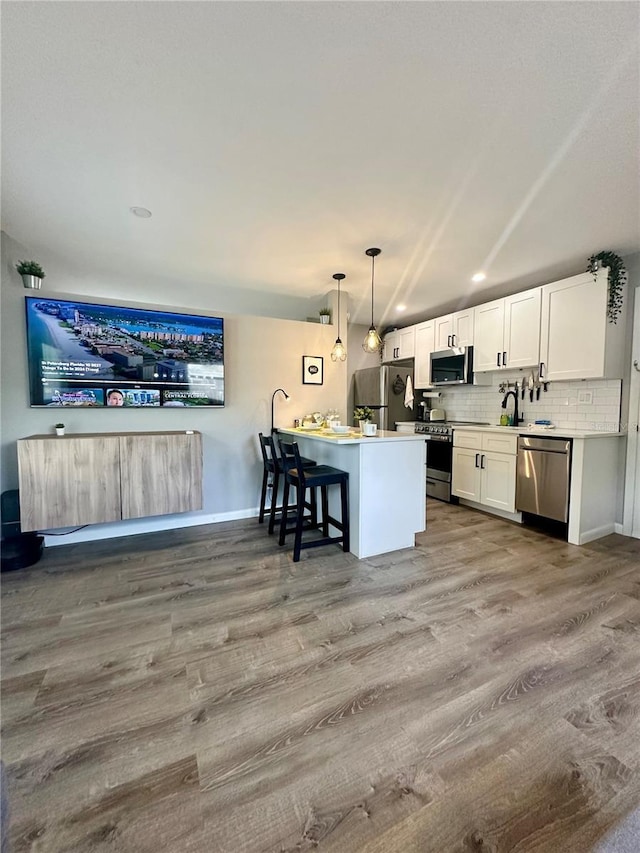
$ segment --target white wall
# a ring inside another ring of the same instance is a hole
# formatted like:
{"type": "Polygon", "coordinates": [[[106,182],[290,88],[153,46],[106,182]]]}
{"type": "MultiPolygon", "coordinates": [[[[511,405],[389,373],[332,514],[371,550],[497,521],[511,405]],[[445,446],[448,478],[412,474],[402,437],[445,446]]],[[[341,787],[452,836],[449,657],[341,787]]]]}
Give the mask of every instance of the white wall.
{"type": "MultiPolygon", "coordinates": [[[[336,407],[346,423],[347,379],[348,363],[334,364],[329,357],[336,333],[335,327],[301,321],[237,315],[221,311],[215,296],[205,291],[195,303],[176,303],[177,297],[183,293],[179,282],[138,282],[125,293],[89,285],[85,292],[67,289],[68,281],[63,264],[44,264],[47,273],[42,292],[43,296],[91,297],[91,300],[214,314],[225,318],[225,361],[226,403],[224,409],[64,409],[64,420],[68,432],[108,432],[124,430],[194,429],[203,432],[204,462],[204,512],[161,518],[154,521],[128,522],[116,525],[97,525],[74,536],[62,537],[63,542],[251,515],[258,505],[261,469],[256,433],[270,430],[271,398],[274,389],[282,386],[291,396],[289,403],[279,394],[275,405],[275,425],[290,425],[295,417],[336,407]],[[323,386],[302,385],[302,355],[324,356],[324,382],[323,386]]],[[[3,234],[1,293],[1,410],[2,456],[1,491],[17,487],[16,439],[33,434],[51,432],[55,421],[60,420],[59,409],[29,408],[24,297],[34,292],[25,290],[14,266],[18,259],[32,257],[28,251],[3,234]]]]}
{"type": "Polygon", "coordinates": [[[633,331],[628,337],[629,344],[626,359],[630,374],[626,393],[623,397],[623,416],[628,423],[627,457],[625,461],[625,481],[623,527],[623,533],[640,537],[640,435],[639,431],[640,405],[640,373],[632,362],[637,361],[640,366],[640,252],[624,259],[629,276],[630,294],[635,296],[634,311],[629,312],[633,319],[633,331]]]}

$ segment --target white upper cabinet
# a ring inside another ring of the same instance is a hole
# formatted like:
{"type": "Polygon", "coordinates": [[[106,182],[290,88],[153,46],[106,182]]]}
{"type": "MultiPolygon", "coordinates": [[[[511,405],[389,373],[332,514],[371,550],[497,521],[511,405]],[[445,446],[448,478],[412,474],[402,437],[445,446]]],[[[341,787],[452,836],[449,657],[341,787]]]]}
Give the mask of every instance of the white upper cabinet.
{"type": "Polygon", "coordinates": [[[500,299],[478,306],[474,310],[474,372],[479,372],[495,370],[501,367],[504,338],[504,299],[500,299]]]}
{"type": "Polygon", "coordinates": [[[404,359],[413,358],[415,351],[415,326],[411,326],[402,329],[398,329],[385,335],[382,360],[386,363],[404,359]]]}
{"type": "Polygon", "coordinates": [[[504,332],[504,345],[503,360],[507,368],[529,367],[538,363],[540,346],[540,325],[542,290],[538,287],[524,292],[505,297],[504,332]]]}
{"type": "Polygon", "coordinates": [[[406,327],[397,331],[398,338],[399,358],[402,359],[413,358],[415,353],[415,326],[406,327]]]}
{"type": "Polygon", "coordinates": [[[542,288],[536,288],[478,306],[474,310],[474,372],[490,371],[505,368],[517,368],[534,366],[539,362],[541,301],[542,288]]]}
{"type": "Polygon", "coordinates": [[[453,346],[469,346],[474,344],[474,308],[443,316],[435,319],[435,338],[434,347],[435,351],[443,350],[453,346]]]}
{"type": "Polygon", "coordinates": [[[431,354],[434,350],[435,332],[435,320],[430,320],[419,324],[415,328],[415,354],[414,377],[414,386],[417,388],[424,388],[429,387],[431,383],[430,370],[430,358],[431,354]]]}
{"type": "Polygon", "coordinates": [[[393,361],[396,358],[395,353],[398,346],[398,341],[397,332],[389,332],[384,336],[382,354],[382,361],[385,363],[393,361]]]}
{"type": "Polygon", "coordinates": [[[608,269],[598,270],[595,282],[593,273],[586,273],[542,286],[542,308],[540,366],[541,377],[545,381],[608,378],[622,378],[624,371],[624,312],[615,325],[607,321],[607,283],[608,269]]]}

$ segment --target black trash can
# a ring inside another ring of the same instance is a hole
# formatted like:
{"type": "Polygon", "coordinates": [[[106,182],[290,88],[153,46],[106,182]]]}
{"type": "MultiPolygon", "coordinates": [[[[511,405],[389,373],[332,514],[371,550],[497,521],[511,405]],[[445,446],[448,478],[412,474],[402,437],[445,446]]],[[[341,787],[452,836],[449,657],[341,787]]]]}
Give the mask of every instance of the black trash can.
{"type": "Polygon", "coordinates": [[[0,506],[2,538],[0,545],[0,567],[2,572],[12,571],[28,567],[38,562],[41,557],[44,537],[34,532],[22,533],[20,523],[19,490],[7,490],[0,495],[0,506]]]}

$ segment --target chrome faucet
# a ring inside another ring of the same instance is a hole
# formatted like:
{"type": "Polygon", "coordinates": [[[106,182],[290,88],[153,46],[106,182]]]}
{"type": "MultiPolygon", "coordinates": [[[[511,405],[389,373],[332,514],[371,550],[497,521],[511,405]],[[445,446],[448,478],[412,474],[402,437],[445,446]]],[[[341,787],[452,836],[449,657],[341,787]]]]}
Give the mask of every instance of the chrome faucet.
{"type": "Polygon", "coordinates": [[[519,415],[518,399],[518,395],[517,391],[508,391],[505,395],[502,401],[501,407],[506,410],[508,400],[511,395],[514,399],[514,406],[513,425],[517,426],[524,420],[519,415]]]}

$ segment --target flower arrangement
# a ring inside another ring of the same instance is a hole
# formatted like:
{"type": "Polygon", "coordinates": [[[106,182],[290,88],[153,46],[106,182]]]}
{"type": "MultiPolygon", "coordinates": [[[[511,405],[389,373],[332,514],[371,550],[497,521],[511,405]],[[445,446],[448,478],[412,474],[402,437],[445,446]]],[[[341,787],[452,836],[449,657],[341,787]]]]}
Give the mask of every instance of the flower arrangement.
{"type": "Polygon", "coordinates": [[[356,407],[354,411],[354,418],[356,422],[365,421],[371,421],[373,416],[373,412],[371,408],[365,406],[363,407],[356,407]]]}

